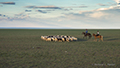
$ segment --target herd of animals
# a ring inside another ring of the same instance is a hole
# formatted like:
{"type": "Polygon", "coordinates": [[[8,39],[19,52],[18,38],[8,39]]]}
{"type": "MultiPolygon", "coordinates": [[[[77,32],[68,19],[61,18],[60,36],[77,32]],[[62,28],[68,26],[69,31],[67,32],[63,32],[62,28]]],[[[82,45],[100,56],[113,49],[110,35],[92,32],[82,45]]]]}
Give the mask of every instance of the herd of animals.
{"type": "Polygon", "coordinates": [[[77,41],[77,38],[72,36],[67,36],[61,35],[57,35],[55,36],[41,36],[41,40],[42,39],[46,41],[58,41],[62,42],[65,41],[69,42],[70,41],[77,41]]]}

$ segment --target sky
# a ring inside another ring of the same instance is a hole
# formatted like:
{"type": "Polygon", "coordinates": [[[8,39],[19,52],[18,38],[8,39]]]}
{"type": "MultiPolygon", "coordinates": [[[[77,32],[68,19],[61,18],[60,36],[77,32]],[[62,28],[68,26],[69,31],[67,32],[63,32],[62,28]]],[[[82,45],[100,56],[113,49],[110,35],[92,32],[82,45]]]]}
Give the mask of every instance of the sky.
{"type": "Polygon", "coordinates": [[[0,0],[0,28],[12,28],[10,27],[18,28],[56,28],[61,29],[65,28],[80,29],[91,29],[89,28],[98,29],[120,29],[120,0],[58,0],[60,1],[56,0],[0,0]]]}

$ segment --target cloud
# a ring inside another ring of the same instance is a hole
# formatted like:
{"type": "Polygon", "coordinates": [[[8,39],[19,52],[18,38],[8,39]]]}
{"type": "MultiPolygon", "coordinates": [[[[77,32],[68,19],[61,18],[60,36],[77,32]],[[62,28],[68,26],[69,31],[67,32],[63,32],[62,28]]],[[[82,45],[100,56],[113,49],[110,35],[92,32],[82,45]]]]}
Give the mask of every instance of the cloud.
{"type": "Polygon", "coordinates": [[[77,6],[80,8],[87,8],[89,6],[77,6]]]}
{"type": "Polygon", "coordinates": [[[22,13],[14,14],[14,17],[7,17],[7,20],[13,21],[14,20],[21,20],[25,19],[30,18],[29,14],[24,13],[26,12],[20,12],[22,13]]]}
{"type": "Polygon", "coordinates": [[[75,8],[88,8],[88,6],[71,6],[67,7],[62,7],[63,9],[61,10],[65,11],[69,11],[74,9],[75,8]]]}
{"type": "Polygon", "coordinates": [[[66,7],[62,7],[50,6],[25,6],[25,8],[38,8],[51,9],[61,9],[66,8],[64,9],[69,8],[87,8],[89,6],[74,6],[66,7]]]}
{"type": "Polygon", "coordinates": [[[101,12],[95,12],[91,14],[89,14],[89,17],[98,18],[99,18],[103,17],[104,19],[104,16],[110,15],[109,14],[101,12]]]}
{"type": "Polygon", "coordinates": [[[69,11],[69,9],[64,9],[64,11],[69,11]]]}
{"type": "Polygon", "coordinates": [[[15,5],[15,2],[0,2],[0,4],[6,4],[11,5],[15,5]]]}
{"type": "Polygon", "coordinates": [[[120,0],[113,0],[117,3],[120,3],[120,0]]]}
{"type": "Polygon", "coordinates": [[[120,0],[114,0],[117,4],[117,6],[120,6],[120,0]]]}
{"type": "Polygon", "coordinates": [[[25,8],[38,8],[51,9],[62,9],[60,7],[52,6],[25,6],[25,8]]]}
{"type": "Polygon", "coordinates": [[[47,11],[56,11],[53,9],[51,10],[44,10],[47,11]]]}
{"type": "Polygon", "coordinates": [[[115,15],[118,15],[120,11],[120,7],[116,6],[116,7],[102,8],[96,9],[97,10],[85,11],[81,11],[80,12],[79,11],[80,15],[88,17],[99,18],[99,19],[107,17],[108,19],[108,17],[112,17],[112,15],[114,15],[113,17],[117,17],[115,15]]]}
{"type": "MultiPolygon", "coordinates": [[[[0,21],[0,26],[9,26],[14,27],[12,26],[21,27],[46,27],[44,28],[52,27],[56,27],[60,28],[65,27],[72,28],[70,27],[75,28],[93,28],[91,27],[98,28],[111,28],[111,27],[115,28],[119,27],[120,28],[119,24],[120,25],[119,21],[120,23],[120,19],[118,18],[120,18],[119,14],[120,10],[120,7],[116,6],[117,7],[101,8],[95,10],[87,11],[80,11],[79,13],[75,12],[77,13],[71,12],[73,13],[69,13],[65,14],[67,13],[61,14],[64,15],[59,17],[39,18],[30,18],[29,15],[30,14],[28,14],[24,12],[23,12],[16,14],[15,15],[13,18],[9,17],[8,19],[3,19],[5,20],[0,21]]],[[[39,10],[36,9],[37,12],[43,13],[47,13],[49,11],[54,11],[55,9],[39,10]]],[[[1,17],[3,15],[1,14],[0,14],[1,17]]]]}
{"type": "Polygon", "coordinates": [[[33,10],[25,10],[25,12],[31,12],[33,10]]]}
{"type": "Polygon", "coordinates": [[[107,6],[109,5],[99,3],[99,4],[96,5],[103,6],[107,6]]]}
{"type": "Polygon", "coordinates": [[[0,14],[0,16],[4,17],[8,17],[6,15],[0,14]]]}
{"type": "Polygon", "coordinates": [[[46,13],[47,13],[47,12],[40,10],[36,10],[37,12],[46,13]]]}
{"type": "Polygon", "coordinates": [[[15,16],[20,16],[24,15],[24,12],[20,12],[22,13],[15,14],[15,16]]]}
{"type": "MultiPolygon", "coordinates": [[[[65,15],[65,19],[72,22],[73,21],[75,25],[75,22],[78,23],[79,27],[97,27],[95,28],[100,27],[105,27],[103,28],[107,27],[111,28],[109,27],[119,27],[120,28],[119,24],[120,25],[119,21],[120,23],[120,19],[118,18],[120,18],[119,14],[120,10],[120,7],[116,6],[117,7],[111,7],[103,9],[100,8],[100,9],[88,11],[80,11],[79,13],[75,13],[63,14],[65,15]]],[[[62,21],[63,23],[63,20],[62,21]]],[[[77,28],[77,25],[76,26],[77,28]]]]}
{"type": "Polygon", "coordinates": [[[116,11],[120,10],[120,7],[118,6],[112,6],[108,8],[100,8],[94,11],[102,11],[103,10],[104,11],[108,11],[106,10],[111,11],[116,11]]]}
{"type": "Polygon", "coordinates": [[[68,7],[62,7],[65,8],[88,8],[88,6],[70,6],[68,7]]]}
{"type": "MultiPolygon", "coordinates": [[[[119,17],[118,13],[114,12],[116,11],[115,6],[112,10],[111,8],[112,11],[109,10],[105,11],[107,10],[104,10],[100,11],[102,10],[96,11],[98,10],[90,11],[82,12],[81,14],[79,13],[74,13],[64,14],[64,16],[57,17],[53,18],[27,18],[23,19],[19,18],[12,18],[8,20],[4,19],[6,20],[0,21],[0,26],[15,27],[39,27],[43,28],[41,27],[48,28],[64,28],[62,27],[71,28],[119,28],[120,30],[120,25],[119,27],[120,23],[119,24],[120,19],[119,21],[120,15],[119,17]],[[103,15],[105,14],[107,13],[107,12],[109,13],[107,15],[103,15]],[[101,16],[97,17],[98,15],[102,15],[101,16]],[[8,21],[11,20],[13,21],[8,21]],[[109,12],[107,11],[111,11],[109,12]]],[[[19,13],[20,16],[24,15],[24,13],[19,13]]]]}

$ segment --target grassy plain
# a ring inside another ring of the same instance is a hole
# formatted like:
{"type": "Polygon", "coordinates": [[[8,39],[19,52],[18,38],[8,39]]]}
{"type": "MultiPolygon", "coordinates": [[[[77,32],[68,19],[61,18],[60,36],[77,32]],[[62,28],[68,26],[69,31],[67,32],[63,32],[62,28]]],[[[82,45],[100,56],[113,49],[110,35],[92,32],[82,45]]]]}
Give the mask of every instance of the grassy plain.
{"type": "MultiPolygon", "coordinates": [[[[99,29],[100,34],[104,36],[104,41],[102,42],[96,42],[92,40],[94,40],[94,36],[90,39],[83,39],[82,31],[83,32],[86,30],[74,29],[0,29],[0,68],[120,68],[120,29],[116,29],[112,30],[112,29],[107,30],[103,29],[99,29]],[[43,35],[68,35],[73,36],[78,38],[78,41],[70,42],[47,42],[43,40],[40,37],[43,35]]],[[[96,33],[97,30],[93,29],[89,29],[89,33],[96,33]]]]}

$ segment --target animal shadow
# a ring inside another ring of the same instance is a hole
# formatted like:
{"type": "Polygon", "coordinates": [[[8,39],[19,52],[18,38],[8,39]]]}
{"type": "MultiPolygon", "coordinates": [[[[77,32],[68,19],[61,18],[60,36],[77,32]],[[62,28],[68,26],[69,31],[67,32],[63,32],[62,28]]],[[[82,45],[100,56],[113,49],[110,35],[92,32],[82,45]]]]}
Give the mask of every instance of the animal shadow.
{"type": "Polygon", "coordinates": [[[87,39],[84,39],[78,38],[77,42],[78,41],[87,41],[87,39]]]}
{"type": "Polygon", "coordinates": [[[107,39],[107,41],[113,41],[120,40],[119,38],[115,38],[111,39],[107,39]]]}
{"type": "Polygon", "coordinates": [[[103,38],[106,38],[106,41],[113,41],[120,40],[120,38],[112,38],[109,36],[103,38]]]}

